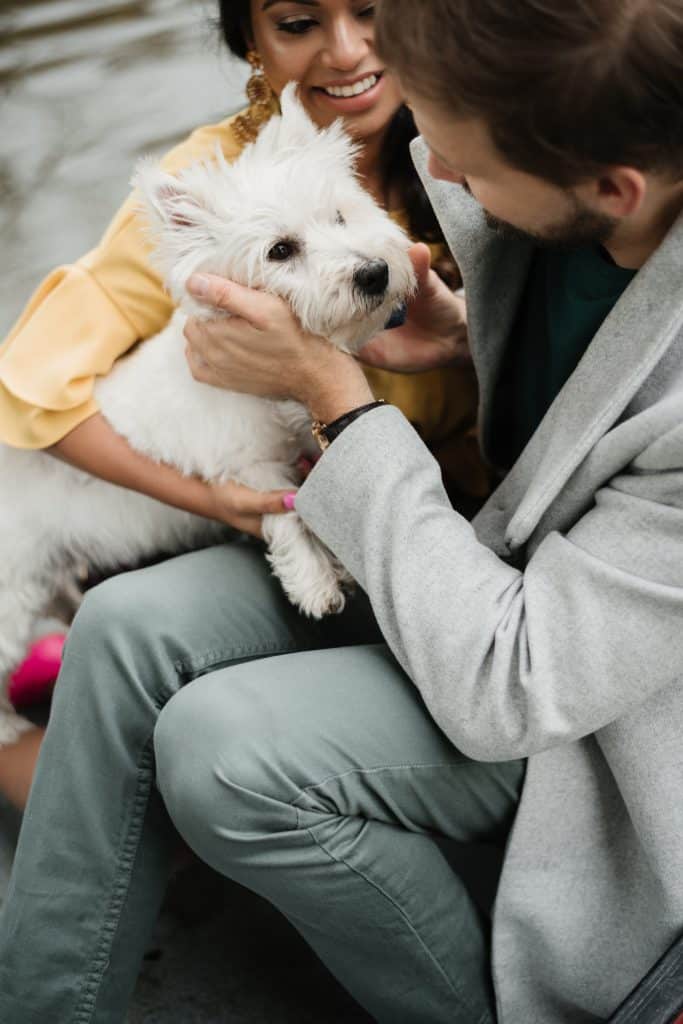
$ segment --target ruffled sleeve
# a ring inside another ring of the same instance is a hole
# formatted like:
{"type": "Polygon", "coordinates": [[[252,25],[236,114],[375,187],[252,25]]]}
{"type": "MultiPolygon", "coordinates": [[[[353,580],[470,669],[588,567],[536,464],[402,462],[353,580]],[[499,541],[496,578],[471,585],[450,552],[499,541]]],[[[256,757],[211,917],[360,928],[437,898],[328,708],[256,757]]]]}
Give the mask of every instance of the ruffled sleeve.
{"type": "MultiPolygon", "coordinates": [[[[107,374],[116,360],[137,342],[152,336],[162,329],[172,314],[173,305],[149,259],[150,248],[137,207],[137,199],[133,194],[119,211],[97,247],[73,265],[55,269],[39,287],[0,349],[0,441],[18,448],[48,448],[99,409],[93,394],[96,377],[107,374]]],[[[213,155],[217,142],[228,160],[236,158],[241,148],[231,129],[232,119],[198,130],[164,158],[163,164],[171,173],[199,158],[213,155]]]]}

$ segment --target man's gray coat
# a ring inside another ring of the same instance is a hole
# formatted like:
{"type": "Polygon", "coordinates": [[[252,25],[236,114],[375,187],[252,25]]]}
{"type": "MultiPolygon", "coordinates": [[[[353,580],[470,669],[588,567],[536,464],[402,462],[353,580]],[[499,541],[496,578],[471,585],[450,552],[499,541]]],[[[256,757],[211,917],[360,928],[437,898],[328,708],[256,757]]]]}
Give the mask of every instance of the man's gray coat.
{"type": "MultiPolygon", "coordinates": [[[[683,929],[683,216],[610,313],[517,462],[471,525],[450,508],[435,461],[397,409],[378,409],[357,420],[337,438],[299,493],[297,509],[367,590],[388,645],[423,696],[431,715],[456,746],[472,758],[490,761],[529,757],[526,781],[507,851],[494,914],[493,965],[500,1024],[585,1024],[606,1018],[683,929]]],[[[481,387],[483,444],[488,448],[495,379],[527,273],[532,246],[503,240],[487,228],[478,205],[461,189],[428,178],[422,143],[414,147],[415,158],[465,280],[472,352],[481,387]]]]}

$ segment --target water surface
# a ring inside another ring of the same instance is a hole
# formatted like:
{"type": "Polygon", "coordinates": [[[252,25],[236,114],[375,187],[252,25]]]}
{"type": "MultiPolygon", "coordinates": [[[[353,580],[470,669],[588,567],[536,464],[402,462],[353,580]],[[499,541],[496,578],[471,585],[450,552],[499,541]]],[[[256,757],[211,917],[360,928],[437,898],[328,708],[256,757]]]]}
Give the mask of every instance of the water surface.
{"type": "Polygon", "coordinates": [[[228,56],[213,23],[216,5],[210,0],[0,0],[0,236],[3,256],[0,280],[0,341],[37,284],[52,267],[75,259],[94,245],[111,216],[126,195],[132,167],[142,154],[163,152],[198,125],[222,119],[243,104],[244,65],[228,56]]]}

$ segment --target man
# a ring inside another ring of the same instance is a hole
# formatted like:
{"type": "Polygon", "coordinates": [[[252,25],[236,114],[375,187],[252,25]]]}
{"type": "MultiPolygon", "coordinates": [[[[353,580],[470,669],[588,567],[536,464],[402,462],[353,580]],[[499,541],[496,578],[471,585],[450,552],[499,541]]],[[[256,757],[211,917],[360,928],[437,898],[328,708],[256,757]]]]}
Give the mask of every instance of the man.
{"type": "MultiPolygon", "coordinates": [[[[493,922],[493,968],[498,1018],[504,1024],[578,1024],[607,1018],[683,929],[683,814],[680,739],[683,716],[683,46],[682,0],[520,0],[383,0],[376,24],[381,53],[399,75],[424,140],[413,154],[465,279],[470,347],[481,385],[482,446],[504,479],[471,527],[450,509],[428,454],[397,411],[378,408],[360,415],[334,439],[298,496],[297,510],[366,588],[385,638],[441,730],[460,752],[495,769],[529,758],[521,798],[506,854],[493,922]]],[[[418,793],[430,812],[417,811],[411,775],[388,796],[377,782],[374,803],[337,790],[305,806],[341,821],[368,819],[347,864],[397,903],[413,931],[413,969],[401,943],[388,918],[343,891],[298,885],[299,908],[279,895],[297,878],[293,865],[266,883],[236,857],[227,871],[263,892],[292,916],[332,969],[380,1021],[490,1021],[475,943],[476,916],[443,885],[440,907],[430,875],[440,869],[415,842],[420,831],[481,840],[507,821],[516,782],[510,774],[508,800],[478,780],[490,821],[471,820],[468,795],[450,765],[451,792],[437,771],[418,793]],[[336,891],[334,911],[316,931],[310,917],[336,891]],[[373,841],[373,819],[392,824],[393,840],[373,841]],[[423,867],[410,871],[410,849],[423,867]]],[[[358,373],[334,354],[307,362],[303,340],[286,344],[285,314],[237,289],[209,285],[208,298],[258,325],[249,336],[249,359],[274,362],[268,383],[247,366],[240,326],[218,346],[198,327],[188,332],[196,376],[228,387],[276,389],[275,362],[288,359],[298,378],[277,388],[306,402],[326,422],[370,401],[358,373]]],[[[374,362],[413,371],[454,358],[459,342],[457,305],[428,273],[423,252],[415,251],[421,287],[405,327],[379,338],[363,354],[374,362]]],[[[404,751],[407,766],[426,754],[417,740],[404,751]]],[[[331,858],[344,863],[345,845],[326,847],[331,858]]],[[[183,808],[170,795],[169,810],[182,824],[183,808]]],[[[379,740],[375,764],[388,764],[379,740]]],[[[283,831],[279,849],[292,851],[283,831]]]]}

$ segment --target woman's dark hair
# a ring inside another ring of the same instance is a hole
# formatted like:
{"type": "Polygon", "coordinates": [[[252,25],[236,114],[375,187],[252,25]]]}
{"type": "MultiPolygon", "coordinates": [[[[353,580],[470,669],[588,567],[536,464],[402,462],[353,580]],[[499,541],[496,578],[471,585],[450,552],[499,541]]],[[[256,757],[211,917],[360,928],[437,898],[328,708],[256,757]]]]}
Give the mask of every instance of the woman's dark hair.
{"type": "MultiPolygon", "coordinates": [[[[390,123],[382,151],[380,171],[385,192],[395,189],[398,193],[401,206],[406,212],[410,234],[416,239],[430,243],[444,243],[443,234],[412,162],[408,145],[418,133],[411,113],[407,107],[401,106],[390,123]]],[[[250,20],[250,0],[219,0],[219,27],[224,40],[231,52],[239,58],[244,59],[249,48],[248,39],[250,20]]],[[[459,278],[454,264],[448,260],[434,267],[451,286],[459,284],[459,278]]]]}

